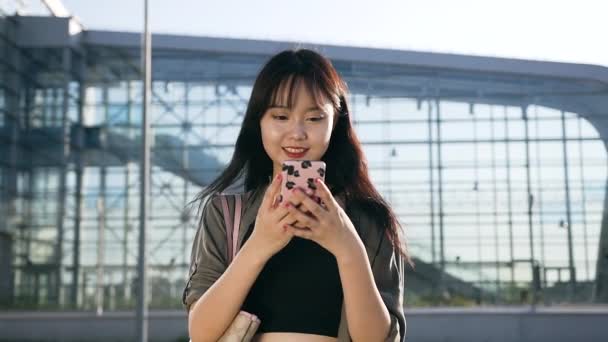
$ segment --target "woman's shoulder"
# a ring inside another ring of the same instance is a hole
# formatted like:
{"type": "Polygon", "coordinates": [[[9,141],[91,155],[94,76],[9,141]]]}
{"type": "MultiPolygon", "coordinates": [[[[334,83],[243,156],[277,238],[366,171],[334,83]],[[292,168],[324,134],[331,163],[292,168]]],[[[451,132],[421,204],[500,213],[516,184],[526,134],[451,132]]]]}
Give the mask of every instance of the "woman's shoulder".
{"type": "Polygon", "coordinates": [[[249,217],[249,216],[257,214],[257,208],[261,202],[265,192],[265,187],[256,188],[247,190],[239,189],[241,190],[228,190],[216,192],[210,195],[208,200],[212,205],[213,209],[211,210],[222,216],[224,212],[234,213],[238,205],[240,205],[241,211],[244,219],[249,217]],[[251,215],[250,211],[255,211],[255,213],[251,215]]]}
{"type": "MultiPolygon", "coordinates": [[[[354,217],[353,223],[357,230],[366,249],[370,263],[374,267],[374,265],[387,265],[393,262],[399,263],[400,261],[395,256],[399,254],[398,250],[394,247],[389,235],[389,227],[385,226],[385,221],[380,218],[378,208],[379,204],[372,201],[358,201],[349,205],[354,217]]],[[[379,269],[374,268],[374,273],[379,269]]]]}
{"type": "Polygon", "coordinates": [[[257,191],[256,189],[250,190],[245,190],[239,189],[235,190],[231,190],[217,191],[210,194],[205,201],[205,205],[213,204],[217,208],[221,208],[221,202],[225,199],[229,202],[231,202],[238,198],[242,201],[246,201],[256,196],[257,191]]]}
{"type": "Polygon", "coordinates": [[[232,189],[226,189],[226,190],[214,193],[213,195],[219,198],[219,197],[223,196],[228,197],[239,197],[244,200],[247,200],[256,197],[260,192],[264,192],[265,187],[260,187],[256,188],[247,190],[242,188],[232,189]]]}
{"type": "Polygon", "coordinates": [[[235,207],[237,195],[242,198],[244,193],[232,191],[216,191],[211,193],[202,200],[199,208],[202,220],[212,220],[220,224],[224,222],[224,218],[223,217],[226,210],[233,211],[235,207]]]}

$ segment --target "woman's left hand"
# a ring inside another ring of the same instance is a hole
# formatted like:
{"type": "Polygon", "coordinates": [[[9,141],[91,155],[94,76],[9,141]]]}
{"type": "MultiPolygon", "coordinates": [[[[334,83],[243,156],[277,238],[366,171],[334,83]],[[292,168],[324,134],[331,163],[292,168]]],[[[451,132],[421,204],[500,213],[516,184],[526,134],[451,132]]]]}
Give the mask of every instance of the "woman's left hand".
{"type": "Polygon", "coordinates": [[[293,190],[294,192],[289,201],[285,204],[289,212],[293,219],[298,221],[298,227],[291,225],[285,225],[285,229],[289,230],[296,236],[314,241],[323,247],[339,259],[343,256],[347,256],[350,251],[356,246],[362,243],[350,219],[342,208],[335,199],[325,184],[318,178],[315,183],[317,187],[316,195],[324,202],[325,207],[315,201],[302,190],[298,188],[293,190]],[[294,207],[294,204],[301,203],[299,208],[294,207]]]}

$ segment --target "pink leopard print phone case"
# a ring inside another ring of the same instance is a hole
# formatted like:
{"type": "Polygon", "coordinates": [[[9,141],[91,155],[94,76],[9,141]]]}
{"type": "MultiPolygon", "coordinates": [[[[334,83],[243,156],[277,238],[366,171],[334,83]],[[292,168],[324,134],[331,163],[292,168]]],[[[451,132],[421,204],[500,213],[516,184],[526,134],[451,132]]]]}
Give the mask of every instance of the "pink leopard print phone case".
{"type": "Polygon", "coordinates": [[[325,176],[326,164],[322,161],[300,160],[289,160],[282,163],[282,178],[281,191],[278,200],[280,204],[284,203],[289,200],[292,193],[292,189],[299,187],[305,190],[309,190],[313,192],[309,196],[321,204],[321,199],[316,195],[317,191],[317,186],[315,182],[315,178],[321,178],[324,182],[325,176]]]}

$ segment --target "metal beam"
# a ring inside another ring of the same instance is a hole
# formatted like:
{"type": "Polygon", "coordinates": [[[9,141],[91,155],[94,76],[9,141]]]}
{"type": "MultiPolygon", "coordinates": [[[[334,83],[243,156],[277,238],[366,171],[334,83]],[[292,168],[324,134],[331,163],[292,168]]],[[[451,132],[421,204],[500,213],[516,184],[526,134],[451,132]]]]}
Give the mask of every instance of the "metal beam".
{"type": "Polygon", "coordinates": [[[142,132],[142,146],[140,170],[140,182],[141,186],[140,199],[140,215],[138,273],[138,292],[136,314],[136,334],[138,342],[148,342],[148,290],[147,267],[147,240],[149,201],[150,179],[150,165],[149,112],[151,93],[151,38],[148,13],[148,0],[144,0],[144,28],[142,56],[143,70],[143,83],[144,89],[143,93],[142,132]]]}

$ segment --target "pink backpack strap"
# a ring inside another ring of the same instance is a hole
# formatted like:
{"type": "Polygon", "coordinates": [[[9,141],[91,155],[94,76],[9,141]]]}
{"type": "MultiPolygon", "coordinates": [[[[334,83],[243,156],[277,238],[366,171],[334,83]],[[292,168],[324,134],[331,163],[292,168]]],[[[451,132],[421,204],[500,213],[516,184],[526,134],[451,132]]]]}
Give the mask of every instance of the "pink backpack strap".
{"type": "Polygon", "coordinates": [[[233,197],[235,197],[235,204],[234,221],[232,218],[227,201],[227,195],[220,195],[220,199],[221,201],[226,230],[227,252],[227,259],[230,264],[237,252],[239,232],[241,217],[242,200],[240,195],[238,194],[233,197]]]}

